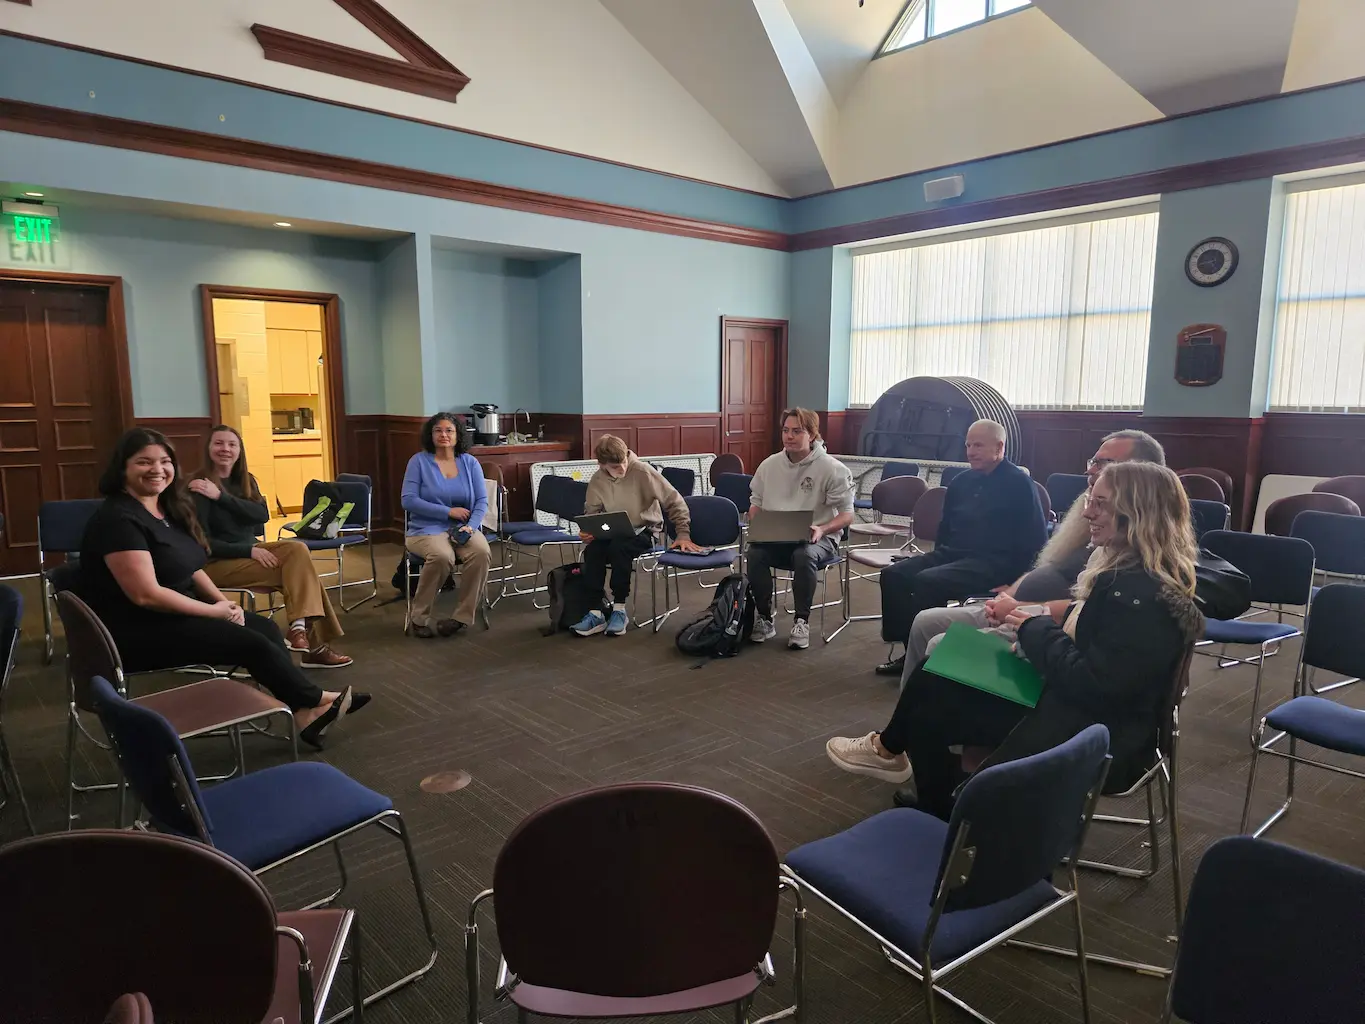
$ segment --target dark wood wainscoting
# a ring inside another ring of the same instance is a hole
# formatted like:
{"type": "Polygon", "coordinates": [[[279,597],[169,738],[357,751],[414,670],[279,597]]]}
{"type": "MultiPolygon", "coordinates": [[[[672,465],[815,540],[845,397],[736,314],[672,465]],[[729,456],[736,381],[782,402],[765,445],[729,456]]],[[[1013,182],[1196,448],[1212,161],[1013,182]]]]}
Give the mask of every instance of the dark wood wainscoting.
{"type": "Polygon", "coordinates": [[[1267,413],[1261,443],[1260,473],[1320,476],[1365,475],[1365,415],[1333,414],[1267,413]]]}
{"type": "MultiPolygon", "coordinates": [[[[199,417],[153,418],[141,417],[136,418],[137,425],[156,430],[164,434],[175,448],[182,475],[187,477],[199,471],[203,465],[203,458],[213,420],[207,416],[199,417]]],[[[107,459],[110,452],[106,450],[100,458],[107,459]]],[[[101,461],[100,470],[104,468],[101,461]]]]}
{"type": "Polygon", "coordinates": [[[675,414],[645,414],[589,415],[582,417],[582,450],[589,458],[597,440],[607,433],[623,438],[631,450],[644,457],[699,453],[719,453],[721,449],[721,418],[719,413],[675,414]]]}

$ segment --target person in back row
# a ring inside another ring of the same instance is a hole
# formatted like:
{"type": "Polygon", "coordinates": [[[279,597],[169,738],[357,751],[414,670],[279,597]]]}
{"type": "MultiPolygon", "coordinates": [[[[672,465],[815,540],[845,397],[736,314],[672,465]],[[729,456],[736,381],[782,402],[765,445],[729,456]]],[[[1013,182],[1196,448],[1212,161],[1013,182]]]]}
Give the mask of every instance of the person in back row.
{"type": "Polygon", "coordinates": [[[1087,496],[1104,468],[1111,464],[1133,461],[1165,465],[1164,449],[1154,437],[1140,430],[1120,430],[1106,436],[1087,464],[1088,487],[1065,513],[1031,570],[1003,589],[990,601],[959,606],[928,608],[916,615],[910,633],[902,686],[918,663],[930,654],[937,641],[954,622],[964,622],[976,628],[1000,627],[1006,617],[1020,604],[1044,603],[1067,598],[1093,550],[1088,525],[1083,515],[1087,496]]]}
{"type": "Polygon", "coordinates": [[[598,538],[586,533],[579,533],[583,544],[583,579],[589,598],[597,607],[587,613],[571,630],[581,637],[605,632],[609,636],[623,635],[629,623],[625,603],[630,591],[635,558],[655,549],[666,513],[676,537],[672,549],[694,554],[702,550],[689,539],[690,515],[683,497],[654,467],[640,460],[621,438],[607,434],[599,439],[594,450],[599,469],[590,482],[585,497],[585,513],[625,512],[635,532],[628,536],[598,538]],[[604,604],[608,564],[611,571],[612,608],[609,618],[599,607],[604,604]]]}
{"type": "Polygon", "coordinates": [[[305,543],[297,540],[266,541],[258,536],[270,518],[268,507],[255,478],[249,471],[240,432],[222,423],[212,429],[204,454],[204,468],[189,481],[195,512],[209,544],[209,559],[204,571],[218,588],[268,588],[282,593],[289,627],[284,636],[287,648],[302,655],[301,664],[304,669],[342,668],[352,664],[352,659],[329,646],[343,631],[305,543]]]}
{"type": "Polygon", "coordinates": [[[751,518],[762,511],[814,511],[809,540],[795,543],[749,543],[744,556],[754,596],[756,616],[750,640],[761,643],[777,635],[773,621],[774,586],[771,569],[790,568],[795,609],[787,647],[800,650],[809,647],[809,621],[819,565],[837,555],[842,531],[853,519],[854,484],[849,468],[828,453],[820,436],[818,416],[813,411],[796,406],[783,412],[782,431],[783,450],[763,460],[751,480],[751,518]]]}
{"type": "MultiPolygon", "coordinates": [[[[896,562],[881,572],[882,639],[888,643],[907,643],[912,623],[921,611],[991,591],[1014,580],[1029,567],[1047,539],[1041,506],[1031,476],[1005,458],[1006,430],[1000,423],[983,419],[973,423],[966,433],[966,458],[972,471],[958,474],[949,485],[934,549],[926,554],[896,562]]],[[[901,676],[906,663],[904,655],[877,666],[877,674],[901,676]]]]}

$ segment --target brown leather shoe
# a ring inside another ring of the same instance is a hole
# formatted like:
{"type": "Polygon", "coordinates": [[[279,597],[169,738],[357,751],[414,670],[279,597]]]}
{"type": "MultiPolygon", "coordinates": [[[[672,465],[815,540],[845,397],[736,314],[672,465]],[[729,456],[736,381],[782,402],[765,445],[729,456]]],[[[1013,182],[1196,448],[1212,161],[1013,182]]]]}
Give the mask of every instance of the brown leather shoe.
{"type": "Polygon", "coordinates": [[[304,628],[295,627],[288,630],[285,635],[285,645],[292,652],[306,654],[312,649],[307,632],[304,628]]]}
{"type": "Polygon", "coordinates": [[[352,658],[335,651],[325,644],[304,654],[300,666],[305,669],[329,669],[346,667],[354,663],[352,658]]]}
{"type": "Polygon", "coordinates": [[[437,622],[436,627],[437,633],[443,637],[448,637],[452,636],[466,628],[465,624],[453,619],[444,619],[437,622]]]}

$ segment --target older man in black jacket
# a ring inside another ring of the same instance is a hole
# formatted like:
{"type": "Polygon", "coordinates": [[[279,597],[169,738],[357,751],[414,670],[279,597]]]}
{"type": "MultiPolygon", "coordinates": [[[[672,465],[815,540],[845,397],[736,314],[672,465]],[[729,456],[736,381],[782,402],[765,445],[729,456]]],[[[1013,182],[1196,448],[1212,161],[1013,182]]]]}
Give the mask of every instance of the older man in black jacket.
{"type": "MultiPolygon", "coordinates": [[[[1007,585],[1027,570],[1047,539],[1042,510],[1031,477],[1004,457],[1006,429],[992,420],[978,420],[966,434],[966,457],[972,471],[959,474],[949,485],[934,551],[893,564],[881,572],[882,638],[888,643],[906,643],[915,616],[921,611],[1007,585]]],[[[901,676],[905,663],[904,655],[877,666],[878,674],[901,676]]]]}

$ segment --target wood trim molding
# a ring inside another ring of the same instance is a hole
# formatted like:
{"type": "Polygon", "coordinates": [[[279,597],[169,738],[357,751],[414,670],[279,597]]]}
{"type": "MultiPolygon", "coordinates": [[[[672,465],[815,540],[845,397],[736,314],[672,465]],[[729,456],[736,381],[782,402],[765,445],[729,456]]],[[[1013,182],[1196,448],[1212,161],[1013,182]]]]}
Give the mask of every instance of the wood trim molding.
{"type": "Polygon", "coordinates": [[[1348,164],[1365,160],[1365,135],[1234,156],[1107,179],[1017,194],[789,235],[790,250],[799,251],[985,221],[1257,179],[1304,170],[1348,164]]]}
{"type": "Polygon", "coordinates": [[[644,231],[778,250],[787,249],[787,236],[783,233],[494,184],[437,173],[178,128],[0,98],[0,130],[19,133],[333,181],[390,191],[403,192],[644,231]]]}
{"type": "Polygon", "coordinates": [[[405,58],[397,59],[256,23],[251,28],[266,59],[350,79],[453,102],[470,79],[375,0],[334,0],[334,2],[405,58]]]}
{"type": "Polygon", "coordinates": [[[0,268],[0,281],[23,283],[40,283],[101,289],[106,291],[106,324],[113,347],[118,383],[120,424],[125,429],[134,422],[134,405],[122,277],[50,271],[27,270],[18,268],[0,268]]]}
{"type": "Polygon", "coordinates": [[[200,284],[201,313],[209,410],[211,424],[222,423],[220,401],[213,302],[215,298],[305,303],[322,306],[324,366],[327,374],[327,405],[332,437],[334,467],[349,465],[346,421],[343,352],[341,341],[340,300],[338,294],[200,284]]]}

